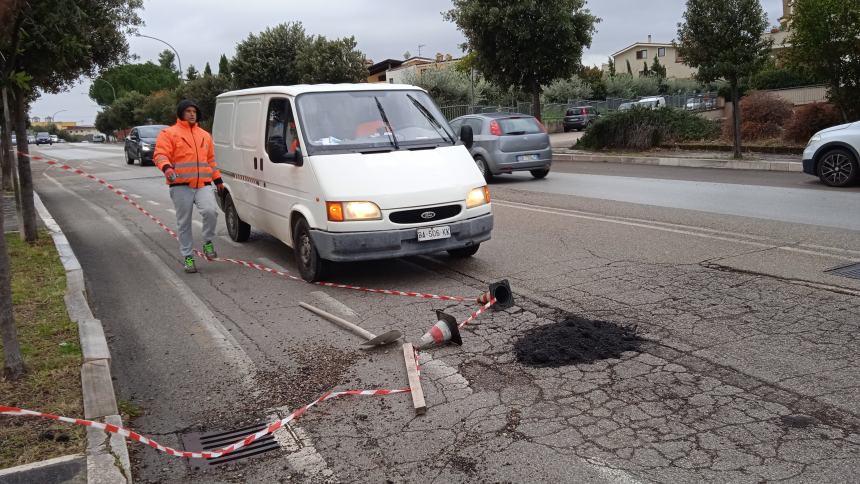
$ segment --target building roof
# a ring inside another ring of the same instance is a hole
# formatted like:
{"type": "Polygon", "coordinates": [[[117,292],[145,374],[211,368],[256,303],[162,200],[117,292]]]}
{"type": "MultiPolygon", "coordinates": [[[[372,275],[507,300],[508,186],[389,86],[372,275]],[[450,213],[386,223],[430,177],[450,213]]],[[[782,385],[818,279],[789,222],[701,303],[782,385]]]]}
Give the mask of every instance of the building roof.
{"type": "Polygon", "coordinates": [[[357,83],[353,84],[345,83],[339,84],[322,84],[308,85],[308,84],[288,86],[268,86],[232,91],[221,94],[218,98],[242,95],[269,94],[282,94],[290,96],[296,96],[307,93],[341,92],[346,91],[379,91],[402,90],[421,90],[421,88],[414,86],[402,84],[391,84],[357,83]]]}
{"type": "Polygon", "coordinates": [[[667,43],[645,42],[637,42],[633,44],[612,54],[612,57],[615,57],[634,48],[639,47],[664,47],[662,48],[674,47],[674,43],[667,43]]]}
{"type": "Polygon", "coordinates": [[[378,74],[392,68],[398,67],[405,62],[400,60],[394,59],[386,59],[368,67],[370,75],[378,74]]]}

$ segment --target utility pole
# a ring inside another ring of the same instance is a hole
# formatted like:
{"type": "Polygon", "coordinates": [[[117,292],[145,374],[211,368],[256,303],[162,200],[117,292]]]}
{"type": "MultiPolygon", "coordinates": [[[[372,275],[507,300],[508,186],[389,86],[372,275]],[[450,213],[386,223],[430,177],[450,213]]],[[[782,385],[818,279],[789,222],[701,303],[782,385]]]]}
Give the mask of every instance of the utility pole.
{"type": "Polygon", "coordinates": [[[419,44],[418,47],[418,57],[421,57],[421,51],[423,47],[426,47],[426,44],[419,44]]]}

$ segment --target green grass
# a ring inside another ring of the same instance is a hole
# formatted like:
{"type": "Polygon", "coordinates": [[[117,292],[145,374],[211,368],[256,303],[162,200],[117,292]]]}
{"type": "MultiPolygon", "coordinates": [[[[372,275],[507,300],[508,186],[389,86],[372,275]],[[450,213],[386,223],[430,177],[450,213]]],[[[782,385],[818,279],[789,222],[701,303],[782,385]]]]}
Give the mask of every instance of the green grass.
{"type": "MultiPolygon", "coordinates": [[[[12,264],[13,305],[18,335],[28,372],[23,379],[13,382],[0,379],[0,404],[15,406],[73,417],[82,417],[83,409],[80,382],[81,352],[76,324],[69,320],[64,303],[65,273],[49,234],[42,232],[38,241],[31,246],[21,241],[17,233],[6,234],[6,241],[12,264]]],[[[69,454],[85,452],[86,437],[84,428],[42,419],[0,416],[0,468],[10,467],[69,454]]]]}

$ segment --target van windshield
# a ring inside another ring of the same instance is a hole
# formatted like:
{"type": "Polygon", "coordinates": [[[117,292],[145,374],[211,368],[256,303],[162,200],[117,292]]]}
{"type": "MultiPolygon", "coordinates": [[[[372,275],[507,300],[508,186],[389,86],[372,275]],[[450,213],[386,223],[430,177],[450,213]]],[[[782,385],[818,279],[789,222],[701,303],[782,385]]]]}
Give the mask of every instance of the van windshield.
{"type": "Polygon", "coordinates": [[[424,91],[412,90],[392,90],[388,91],[361,91],[302,94],[297,99],[297,108],[304,137],[310,153],[355,152],[385,149],[404,149],[426,146],[451,145],[455,139],[453,132],[432,99],[424,91]]]}

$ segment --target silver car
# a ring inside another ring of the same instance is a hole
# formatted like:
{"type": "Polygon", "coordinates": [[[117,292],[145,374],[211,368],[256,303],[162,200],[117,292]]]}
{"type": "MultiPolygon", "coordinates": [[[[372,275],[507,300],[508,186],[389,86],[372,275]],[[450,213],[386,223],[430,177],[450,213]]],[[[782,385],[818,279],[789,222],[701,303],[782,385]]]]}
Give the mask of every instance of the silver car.
{"type": "Polygon", "coordinates": [[[449,124],[458,133],[464,125],[470,126],[474,134],[474,143],[470,151],[478,167],[488,182],[496,175],[518,171],[529,171],[533,177],[538,179],[546,177],[550,170],[552,159],[552,153],[549,137],[543,125],[533,116],[514,113],[488,113],[458,117],[449,124]]]}

